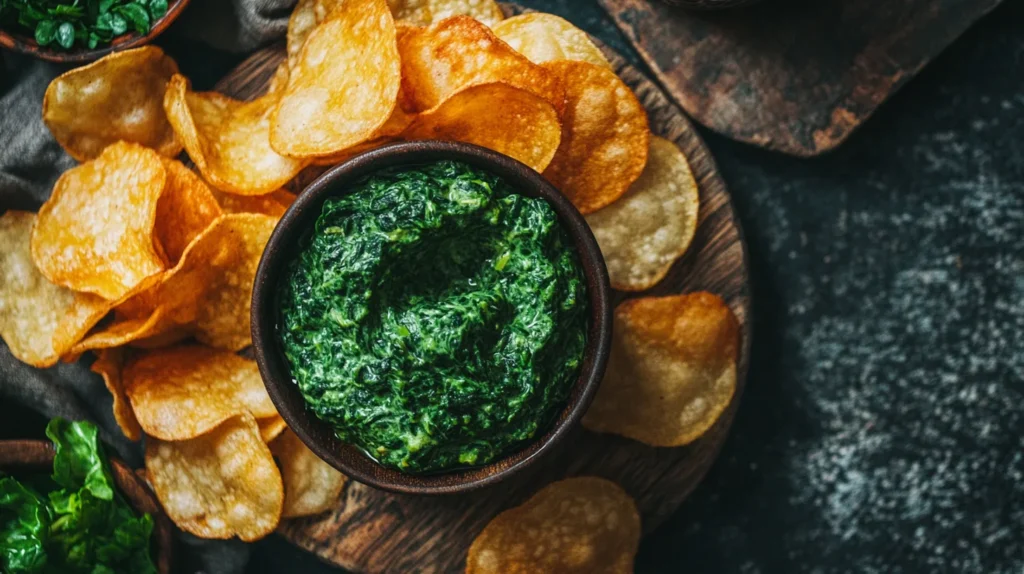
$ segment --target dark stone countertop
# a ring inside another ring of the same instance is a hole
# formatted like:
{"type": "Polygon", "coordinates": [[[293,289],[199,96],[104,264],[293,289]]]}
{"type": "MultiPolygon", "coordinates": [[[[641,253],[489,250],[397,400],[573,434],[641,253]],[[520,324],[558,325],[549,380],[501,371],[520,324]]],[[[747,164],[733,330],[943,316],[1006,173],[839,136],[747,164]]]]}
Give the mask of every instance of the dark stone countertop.
{"type": "MultiPolygon", "coordinates": [[[[754,285],[753,358],[747,388],[730,440],[708,478],[673,518],[642,543],[637,572],[929,572],[1024,573],[1024,2],[1009,1],[960,38],[834,153],[811,161],[784,157],[703,132],[735,199],[749,242],[754,285]]],[[[621,51],[629,49],[592,0],[535,0],[526,4],[566,16],[621,51]]],[[[299,558],[281,540],[270,540],[256,550],[250,572],[327,571],[309,557],[299,558]]]]}

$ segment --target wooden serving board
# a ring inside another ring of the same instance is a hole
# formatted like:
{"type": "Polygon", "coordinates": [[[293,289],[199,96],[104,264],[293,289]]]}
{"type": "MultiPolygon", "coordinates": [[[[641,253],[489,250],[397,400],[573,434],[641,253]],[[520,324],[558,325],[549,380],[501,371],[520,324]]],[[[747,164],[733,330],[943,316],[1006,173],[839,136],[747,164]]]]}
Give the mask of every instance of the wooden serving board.
{"type": "MultiPolygon", "coordinates": [[[[359,572],[454,572],[463,570],[467,549],[479,531],[500,511],[519,504],[548,482],[572,475],[596,475],[619,482],[638,502],[645,534],[650,532],[674,512],[710,468],[729,430],[743,386],[748,364],[750,340],[750,295],[747,255],[741,231],[724,184],[709,153],[681,112],[654,84],[614,53],[607,54],[620,75],[635,91],[647,109],[653,132],[676,142],[689,159],[700,188],[701,203],[698,228],[691,248],[660,284],[645,294],[665,294],[703,290],[718,294],[726,300],[740,321],[742,337],[737,394],[729,408],[706,436],[682,448],[654,448],[618,436],[601,435],[578,429],[543,463],[512,480],[468,494],[443,497],[420,497],[387,493],[350,480],[337,509],[323,515],[284,522],[278,531],[286,539],[331,563],[359,572]]],[[[256,52],[217,85],[218,92],[249,100],[263,92],[285,51],[279,45],[256,52]]],[[[618,293],[617,302],[627,296],[618,293]]]]}
{"type": "Polygon", "coordinates": [[[754,6],[714,13],[689,11],[654,0],[599,0],[669,93],[697,121],[726,136],[798,156],[813,156],[839,145],[889,97],[980,17],[998,5],[1002,0],[765,0],[754,6]]]}

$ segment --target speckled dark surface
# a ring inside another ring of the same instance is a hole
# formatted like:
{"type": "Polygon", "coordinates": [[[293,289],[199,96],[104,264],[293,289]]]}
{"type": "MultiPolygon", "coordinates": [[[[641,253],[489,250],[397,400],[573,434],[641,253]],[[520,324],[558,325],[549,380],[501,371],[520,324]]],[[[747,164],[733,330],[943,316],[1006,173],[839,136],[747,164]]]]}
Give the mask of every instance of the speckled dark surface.
{"type": "MultiPolygon", "coordinates": [[[[730,187],[747,233],[753,266],[755,336],[749,382],[731,438],[707,479],[675,517],[642,544],[636,571],[704,573],[813,572],[953,572],[1015,574],[1024,573],[1024,1],[1009,0],[949,48],[835,153],[810,161],[781,156],[704,133],[730,187]]],[[[255,545],[249,573],[306,572],[316,574],[339,573],[274,537],[255,545]]],[[[637,61],[593,0],[536,0],[523,3],[567,17],[637,61]]],[[[164,41],[200,89],[210,85],[239,58],[178,44],[171,38],[164,41]]]]}
{"type": "MultiPolygon", "coordinates": [[[[1024,2],[1008,2],[999,8],[947,50],[835,153],[815,160],[794,159],[704,134],[730,187],[746,231],[753,263],[755,336],[749,382],[732,435],[717,465],[677,515],[642,544],[637,572],[951,572],[1024,573],[1024,2]]],[[[621,39],[591,0],[536,1],[525,4],[562,14],[627,54],[621,39]]],[[[274,539],[258,547],[250,572],[317,571],[314,558],[299,558],[274,539]]]]}

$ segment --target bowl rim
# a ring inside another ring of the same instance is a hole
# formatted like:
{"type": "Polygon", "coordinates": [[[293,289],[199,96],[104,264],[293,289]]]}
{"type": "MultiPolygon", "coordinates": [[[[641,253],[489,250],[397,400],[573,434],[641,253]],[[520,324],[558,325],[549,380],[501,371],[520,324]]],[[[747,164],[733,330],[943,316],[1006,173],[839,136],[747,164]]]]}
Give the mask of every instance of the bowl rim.
{"type": "Polygon", "coordinates": [[[167,29],[189,4],[190,0],[170,0],[166,13],[150,25],[150,30],[145,35],[130,31],[113,38],[110,43],[93,49],[74,47],[68,51],[39,46],[31,35],[13,30],[0,28],[0,47],[47,61],[61,63],[84,63],[91,62],[112,53],[148,44],[167,29]]]}
{"type": "Polygon", "coordinates": [[[266,245],[257,270],[252,294],[251,323],[254,355],[269,395],[291,430],[319,457],[354,480],[380,489],[403,494],[435,495],[465,492],[500,482],[530,467],[564,440],[586,412],[603,377],[611,345],[611,291],[606,266],[595,238],[583,218],[570,201],[534,170],[512,158],[482,147],[456,142],[425,140],[390,144],[355,156],[327,171],[304,189],[278,222],[266,245]],[[589,302],[588,340],[579,374],[565,406],[545,433],[526,444],[522,448],[486,465],[433,474],[407,474],[382,466],[353,445],[343,443],[335,437],[329,426],[307,409],[303,398],[291,381],[290,372],[276,337],[276,297],[281,274],[301,235],[316,218],[324,201],[348,183],[387,167],[419,164],[444,159],[460,160],[501,177],[524,195],[543,198],[550,204],[569,235],[579,256],[586,283],[589,302]]]}
{"type": "MultiPolygon", "coordinates": [[[[159,574],[168,574],[174,571],[174,557],[175,543],[173,534],[174,528],[152,489],[142,477],[123,461],[107,453],[107,457],[117,489],[136,512],[148,513],[153,517],[154,525],[151,540],[151,550],[156,549],[152,558],[159,574]]],[[[0,440],[0,470],[15,477],[22,473],[41,472],[48,474],[52,473],[55,450],[51,441],[35,439],[0,440]]],[[[105,450],[109,451],[110,447],[104,444],[105,450]]]]}

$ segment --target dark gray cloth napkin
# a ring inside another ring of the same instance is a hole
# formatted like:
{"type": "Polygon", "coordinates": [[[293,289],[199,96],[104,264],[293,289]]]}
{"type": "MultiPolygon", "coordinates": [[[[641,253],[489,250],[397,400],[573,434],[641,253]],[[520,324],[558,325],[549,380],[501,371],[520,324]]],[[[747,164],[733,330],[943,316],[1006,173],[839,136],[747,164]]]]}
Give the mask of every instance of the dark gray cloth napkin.
{"type": "MultiPolygon", "coordinates": [[[[57,144],[41,120],[42,97],[49,82],[68,67],[52,64],[5,52],[0,70],[0,213],[10,209],[35,211],[48,196],[56,177],[76,164],[57,144]]],[[[0,417],[9,409],[28,407],[48,417],[58,416],[74,420],[92,420],[100,426],[102,437],[121,458],[134,465],[141,465],[141,445],[129,442],[115,424],[111,411],[111,398],[99,376],[89,372],[89,356],[75,363],[61,364],[48,369],[35,369],[16,360],[4,344],[0,343],[0,417]]],[[[196,0],[167,32],[226,51],[247,52],[282,37],[295,0],[196,0]]],[[[229,574],[243,571],[248,558],[248,549],[244,543],[203,541],[183,534],[179,546],[186,572],[229,574]]]]}

